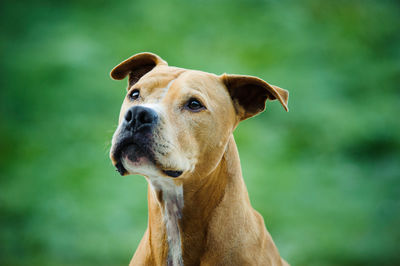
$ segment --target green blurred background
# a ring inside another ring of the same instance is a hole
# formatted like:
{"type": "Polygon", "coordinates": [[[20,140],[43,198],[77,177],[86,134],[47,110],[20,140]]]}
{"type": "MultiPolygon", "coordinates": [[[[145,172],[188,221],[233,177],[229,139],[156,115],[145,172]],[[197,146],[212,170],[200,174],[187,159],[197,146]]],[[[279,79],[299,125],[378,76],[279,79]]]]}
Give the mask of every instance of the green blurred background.
{"type": "Polygon", "coordinates": [[[241,124],[235,132],[245,178],[253,206],[261,212],[282,256],[293,265],[400,265],[400,5],[398,1],[158,1],[28,1],[5,1],[0,4],[1,35],[0,40],[0,265],[127,265],[146,227],[147,222],[146,181],[140,176],[119,177],[108,159],[111,135],[116,127],[120,104],[125,95],[126,81],[116,82],[109,78],[110,69],[124,59],[138,52],[149,51],[159,54],[171,65],[217,73],[231,73],[255,75],[290,91],[289,114],[276,102],[269,102],[266,112],[241,124]]]}

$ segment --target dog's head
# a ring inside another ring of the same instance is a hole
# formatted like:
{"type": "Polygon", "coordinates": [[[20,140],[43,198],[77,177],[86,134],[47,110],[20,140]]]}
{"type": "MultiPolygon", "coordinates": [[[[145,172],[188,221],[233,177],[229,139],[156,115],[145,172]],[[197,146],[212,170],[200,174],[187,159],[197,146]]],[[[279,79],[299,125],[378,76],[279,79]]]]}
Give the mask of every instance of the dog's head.
{"type": "Polygon", "coordinates": [[[240,121],[255,115],[264,110],[266,99],[273,100],[278,99],[287,111],[288,92],[278,87],[270,85],[257,77],[224,74],[220,76],[204,72],[171,67],[157,55],[149,53],[140,53],[124,61],[115,67],[111,73],[111,78],[119,80],[129,77],[127,93],[121,108],[118,127],[113,136],[110,154],[111,160],[121,174],[140,174],[146,176],[160,176],[176,178],[184,178],[197,171],[206,175],[214,169],[222,157],[226,147],[228,140],[234,129],[240,121]]]}

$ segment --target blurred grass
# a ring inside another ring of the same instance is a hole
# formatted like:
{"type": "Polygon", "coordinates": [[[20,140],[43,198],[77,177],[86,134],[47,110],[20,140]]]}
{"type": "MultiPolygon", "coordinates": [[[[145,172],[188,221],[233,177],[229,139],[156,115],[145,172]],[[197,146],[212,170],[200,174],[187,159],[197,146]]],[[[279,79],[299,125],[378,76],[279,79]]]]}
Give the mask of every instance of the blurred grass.
{"type": "Polygon", "coordinates": [[[278,103],[269,103],[265,113],[241,124],[235,134],[241,157],[244,175],[254,207],[261,212],[282,256],[293,265],[400,265],[400,124],[397,116],[400,112],[400,4],[396,1],[193,1],[40,1],[7,1],[0,2],[1,33],[0,38],[0,265],[127,265],[145,229],[147,221],[146,182],[139,176],[120,178],[108,160],[109,145],[125,90],[125,82],[112,82],[108,76],[109,70],[120,61],[137,52],[148,51],[157,53],[172,65],[203,70],[219,74],[224,72],[255,75],[290,91],[289,113],[285,113],[278,103]]]}

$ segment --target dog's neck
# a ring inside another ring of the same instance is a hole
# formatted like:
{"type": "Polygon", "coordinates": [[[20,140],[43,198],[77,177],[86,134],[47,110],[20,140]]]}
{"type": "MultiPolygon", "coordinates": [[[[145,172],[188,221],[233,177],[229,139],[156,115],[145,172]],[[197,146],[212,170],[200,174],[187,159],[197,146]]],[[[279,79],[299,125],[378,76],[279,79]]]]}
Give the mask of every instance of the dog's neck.
{"type": "Polygon", "coordinates": [[[148,197],[149,211],[149,223],[148,234],[152,257],[151,259],[158,265],[163,264],[178,266],[183,265],[183,261],[188,265],[198,262],[205,250],[209,222],[212,216],[213,212],[223,199],[226,193],[234,193],[240,191],[237,195],[242,195],[248,203],[248,195],[242,178],[237,149],[232,135],[226,147],[226,150],[217,167],[207,176],[194,176],[188,179],[183,183],[176,183],[172,180],[163,178],[149,178],[149,193],[148,197]]]}

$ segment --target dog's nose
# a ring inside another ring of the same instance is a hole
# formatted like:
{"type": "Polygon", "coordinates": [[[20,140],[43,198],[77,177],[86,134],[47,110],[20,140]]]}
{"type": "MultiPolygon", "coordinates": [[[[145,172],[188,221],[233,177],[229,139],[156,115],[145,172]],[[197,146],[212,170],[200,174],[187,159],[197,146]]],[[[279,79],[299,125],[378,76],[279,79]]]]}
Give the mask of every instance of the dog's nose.
{"type": "Polygon", "coordinates": [[[143,128],[147,127],[151,127],[157,122],[158,116],[156,112],[150,108],[141,106],[132,106],[126,113],[124,117],[124,122],[128,128],[134,132],[143,128]]]}

